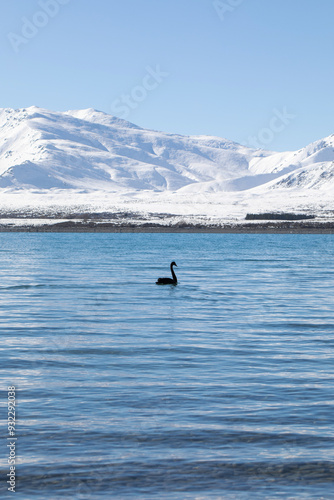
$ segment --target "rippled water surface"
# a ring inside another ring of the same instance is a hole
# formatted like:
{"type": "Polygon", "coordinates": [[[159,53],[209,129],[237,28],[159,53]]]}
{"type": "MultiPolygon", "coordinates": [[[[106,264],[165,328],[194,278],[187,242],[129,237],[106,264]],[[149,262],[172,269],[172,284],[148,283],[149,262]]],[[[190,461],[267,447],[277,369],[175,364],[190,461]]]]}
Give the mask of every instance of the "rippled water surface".
{"type": "MultiPolygon", "coordinates": [[[[194,499],[334,499],[334,280],[334,235],[84,234],[1,234],[0,242],[1,407],[6,415],[7,386],[17,386],[17,499],[194,499]],[[169,274],[169,262],[176,260],[179,286],[155,286],[155,279],[169,274]]],[[[2,431],[1,458],[2,479],[8,474],[6,420],[2,431]]],[[[0,490],[0,498],[11,498],[4,478],[0,490]]]]}

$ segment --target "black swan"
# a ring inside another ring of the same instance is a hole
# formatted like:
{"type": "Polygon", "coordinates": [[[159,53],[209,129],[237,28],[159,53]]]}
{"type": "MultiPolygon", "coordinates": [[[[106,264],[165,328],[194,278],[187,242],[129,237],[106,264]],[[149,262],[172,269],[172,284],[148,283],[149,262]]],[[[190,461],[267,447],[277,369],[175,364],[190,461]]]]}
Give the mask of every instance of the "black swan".
{"type": "Polygon", "coordinates": [[[177,278],[173,269],[173,266],[176,266],[177,268],[177,264],[174,262],[173,261],[170,265],[171,275],[172,273],[172,278],[158,278],[158,279],[156,283],[158,285],[164,285],[166,284],[177,285],[177,278]]]}

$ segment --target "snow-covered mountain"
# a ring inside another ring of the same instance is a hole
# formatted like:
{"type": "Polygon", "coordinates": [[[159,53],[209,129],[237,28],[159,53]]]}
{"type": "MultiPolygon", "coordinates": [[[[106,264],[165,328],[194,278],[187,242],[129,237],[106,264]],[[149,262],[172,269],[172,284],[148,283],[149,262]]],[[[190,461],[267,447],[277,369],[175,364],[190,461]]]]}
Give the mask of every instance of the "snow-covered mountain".
{"type": "Polygon", "coordinates": [[[0,188],[48,190],[52,188],[94,191],[95,190],[122,193],[137,191],[195,193],[239,192],[256,188],[264,191],[288,188],[328,190],[334,188],[334,135],[314,143],[297,152],[277,153],[252,149],[221,138],[206,136],[182,136],[143,129],[131,123],[92,109],[63,112],[51,112],[34,106],[21,110],[0,109],[0,188]]]}

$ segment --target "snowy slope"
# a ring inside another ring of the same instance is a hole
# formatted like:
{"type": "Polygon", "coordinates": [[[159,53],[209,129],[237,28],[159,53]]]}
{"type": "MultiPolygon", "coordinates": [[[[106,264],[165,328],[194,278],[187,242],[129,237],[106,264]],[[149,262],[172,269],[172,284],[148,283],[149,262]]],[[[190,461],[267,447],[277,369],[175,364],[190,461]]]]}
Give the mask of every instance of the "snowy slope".
{"type": "Polygon", "coordinates": [[[186,137],[145,130],[127,122],[94,110],[70,111],[66,113],[54,113],[33,107],[23,110],[2,110],[1,114],[0,187],[67,188],[121,190],[141,190],[174,191],[190,184],[217,181],[247,175],[249,151],[241,146],[218,138],[202,137],[186,137]]]}
{"type": "Polygon", "coordinates": [[[54,200],[60,192],[68,198],[77,199],[80,193],[101,199],[110,192],[113,200],[129,200],[133,197],[146,208],[155,203],[163,210],[168,206],[187,206],[184,211],[195,213],[194,205],[207,204],[202,213],[208,213],[210,204],[221,208],[224,203],[230,207],[255,205],[269,209],[274,200],[277,207],[294,207],[293,199],[299,196],[303,204],[318,202],[321,198],[331,200],[334,186],[334,135],[314,143],[296,152],[279,153],[251,149],[231,141],[211,136],[184,136],[143,129],[131,123],[92,109],[63,112],[51,112],[34,106],[21,110],[0,109],[0,187],[3,201],[9,193],[39,193],[54,200]]]}

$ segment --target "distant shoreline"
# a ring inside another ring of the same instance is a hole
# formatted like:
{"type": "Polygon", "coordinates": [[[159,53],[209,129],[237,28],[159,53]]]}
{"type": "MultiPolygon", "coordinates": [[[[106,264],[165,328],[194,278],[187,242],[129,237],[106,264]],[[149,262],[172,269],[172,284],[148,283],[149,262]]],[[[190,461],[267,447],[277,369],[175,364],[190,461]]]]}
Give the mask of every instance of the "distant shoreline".
{"type": "Polygon", "coordinates": [[[210,234],[231,233],[256,234],[254,233],[283,234],[334,234],[334,222],[283,222],[249,223],[228,224],[220,225],[186,224],[165,225],[148,223],[140,224],[129,224],[97,223],[91,222],[87,223],[68,221],[63,222],[38,225],[12,225],[4,224],[0,225],[0,232],[52,233],[206,233],[210,234]]]}

